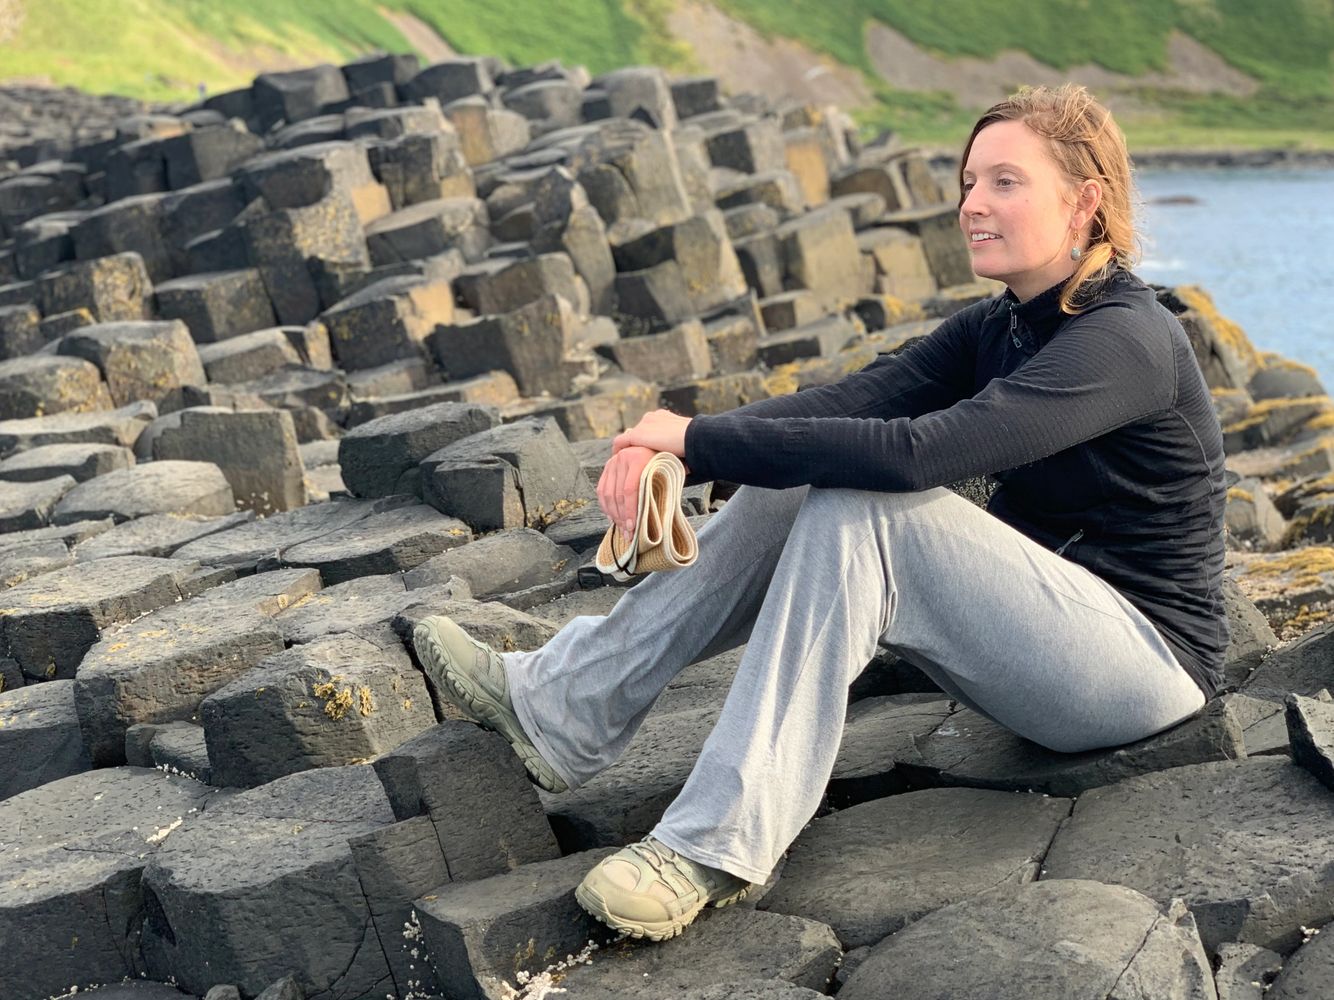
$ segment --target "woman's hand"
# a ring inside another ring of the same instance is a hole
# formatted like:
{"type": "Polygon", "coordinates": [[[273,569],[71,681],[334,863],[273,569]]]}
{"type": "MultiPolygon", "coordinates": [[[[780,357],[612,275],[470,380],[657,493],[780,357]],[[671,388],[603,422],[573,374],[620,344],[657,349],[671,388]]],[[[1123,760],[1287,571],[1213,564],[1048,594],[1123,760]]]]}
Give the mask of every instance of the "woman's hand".
{"type": "Polygon", "coordinates": [[[686,429],[691,419],[664,409],[658,409],[645,414],[636,426],[614,437],[612,448],[613,456],[625,448],[637,446],[648,448],[655,452],[667,452],[684,459],[686,429]]]}
{"type": "Polygon", "coordinates": [[[639,482],[644,469],[656,452],[667,452],[683,458],[685,447],[685,430],[691,419],[660,409],[646,414],[636,426],[613,438],[612,457],[604,468],[597,487],[598,502],[608,518],[628,537],[634,535],[638,514],[639,482]]]}

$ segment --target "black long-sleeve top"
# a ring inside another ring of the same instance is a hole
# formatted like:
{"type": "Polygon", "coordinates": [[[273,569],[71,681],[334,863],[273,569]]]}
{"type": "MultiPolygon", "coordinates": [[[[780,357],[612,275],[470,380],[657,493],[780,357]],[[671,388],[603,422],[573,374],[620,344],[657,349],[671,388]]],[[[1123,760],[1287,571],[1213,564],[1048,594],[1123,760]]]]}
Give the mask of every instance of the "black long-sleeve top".
{"type": "Polygon", "coordinates": [[[717,478],[760,487],[785,488],[803,484],[897,492],[920,490],[990,473],[1001,483],[989,503],[990,512],[1041,544],[1083,565],[1113,585],[1153,623],[1191,677],[1210,698],[1220,684],[1229,631],[1222,602],[1224,481],[1223,439],[1209,392],[1182,327],[1139,278],[1122,269],[1111,274],[1094,300],[1074,317],[1059,310],[1060,285],[1022,304],[1009,292],[965,308],[898,355],[885,356],[834,384],[756,402],[720,415],[694,417],[687,429],[684,455],[693,482],[717,478]]]}

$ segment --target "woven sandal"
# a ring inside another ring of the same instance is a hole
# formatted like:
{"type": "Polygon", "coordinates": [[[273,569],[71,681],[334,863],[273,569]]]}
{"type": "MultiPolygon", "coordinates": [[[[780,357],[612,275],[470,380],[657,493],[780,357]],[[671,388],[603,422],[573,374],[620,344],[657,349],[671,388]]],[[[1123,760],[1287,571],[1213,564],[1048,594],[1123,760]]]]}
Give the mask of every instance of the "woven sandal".
{"type": "Polygon", "coordinates": [[[665,571],[683,568],[695,562],[698,552],[696,535],[681,509],[681,500],[685,477],[684,465],[671,453],[661,452],[653,456],[643,470],[640,481],[635,535],[629,539],[615,524],[609,528],[599,547],[596,558],[597,569],[623,583],[633,576],[654,571],[665,571]]]}

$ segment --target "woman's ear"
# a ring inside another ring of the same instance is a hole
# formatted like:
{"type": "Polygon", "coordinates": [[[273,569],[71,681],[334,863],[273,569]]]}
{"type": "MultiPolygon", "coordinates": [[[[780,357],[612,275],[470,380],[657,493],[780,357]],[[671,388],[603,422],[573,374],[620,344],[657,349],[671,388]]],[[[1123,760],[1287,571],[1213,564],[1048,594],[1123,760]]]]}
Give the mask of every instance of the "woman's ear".
{"type": "Polygon", "coordinates": [[[1094,217],[1102,198],[1102,186],[1096,179],[1086,179],[1077,189],[1071,228],[1076,231],[1080,230],[1094,217]]]}

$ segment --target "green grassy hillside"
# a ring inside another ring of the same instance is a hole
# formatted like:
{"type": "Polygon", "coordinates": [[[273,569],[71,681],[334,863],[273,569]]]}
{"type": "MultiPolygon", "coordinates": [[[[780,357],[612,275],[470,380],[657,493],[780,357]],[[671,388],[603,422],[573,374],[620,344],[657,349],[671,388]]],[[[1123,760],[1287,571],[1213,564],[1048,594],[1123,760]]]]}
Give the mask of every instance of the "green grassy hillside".
{"type": "MultiPolygon", "coordinates": [[[[990,57],[1005,49],[1019,49],[1058,69],[1089,61],[1131,77],[1165,68],[1170,33],[1185,32],[1258,82],[1258,93],[1246,98],[1191,95],[1146,87],[1132,89],[1139,113],[1128,126],[1133,141],[1158,145],[1295,145],[1334,148],[1334,0],[1101,0],[781,0],[714,0],[719,8],[768,35],[790,37],[863,73],[878,101],[857,113],[868,128],[893,126],[913,140],[954,142],[976,113],[946,93],[893,90],[876,76],[864,45],[866,24],[880,20],[937,57],[990,57]]],[[[41,0],[0,0],[0,80],[27,77],[158,100],[189,99],[201,82],[212,92],[246,84],[261,69],[345,60],[374,49],[405,51],[412,47],[392,18],[405,12],[427,24],[459,52],[497,54],[516,65],[556,58],[600,71],[629,63],[654,62],[682,72],[695,68],[689,48],[666,27],[674,0],[507,0],[485,5],[469,0],[41,0]]]]}

